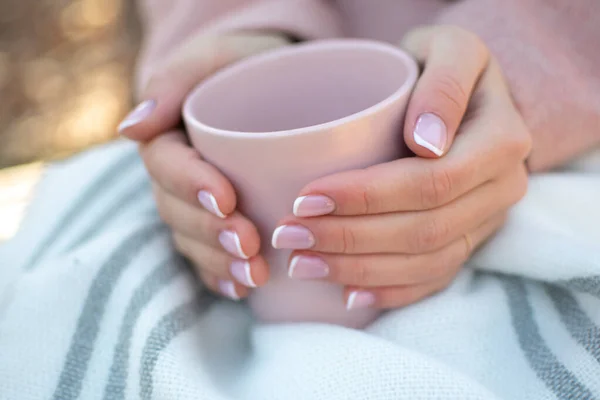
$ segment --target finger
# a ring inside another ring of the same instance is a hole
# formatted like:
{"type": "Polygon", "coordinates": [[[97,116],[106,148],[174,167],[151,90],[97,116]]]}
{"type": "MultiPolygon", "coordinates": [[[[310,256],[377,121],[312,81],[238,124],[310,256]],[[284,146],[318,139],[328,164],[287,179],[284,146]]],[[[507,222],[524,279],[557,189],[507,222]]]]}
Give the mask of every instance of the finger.
{"type": "Polygon", "coordinates": [[[484,184],[445,206],[433,210],[423,211],[349,217],[327,216],[317,218],[299,219],[291,216],[283,219],[273,233],[272,246],[279,249],[311,250],[328,253],[357,254],[388,253],[401,253],[418,254],[430,252],[441,248],[456,240],[465,232],[469,232],[474,229],[483,221],[515,204],[524,194],[527,188],[527,175],[523,165],[519,165],[500,178],[484,184]]]}
{"type": "Polygon", "coordinates": [[[509,165],[524,162],[531,150],[532,141],[530,133],[520,113],[514,104],[498,63],[492,58],[487,69],[481,79],[473,104],[473,110],[462,123],[460,135],[455,139],[452,151],[443,160],[450,165],[467,167],[466,160],[472,163],[471,168],[481,169],[481,176],[495,176],[509,165]]]}
{"type": "Polygon", "coordinates": [[[158,67],[141,94],[142,102],[125,119],[119,126],[120,133],[131,139],[139,141],[147,141],[168,130],[177,126],[180,121],[183,102],[189,92],[203,79],[226,65],[263,51],[282,46],[288,43],[286,37],[270,34],[246,34],[242,35],[215,36],[196,35],[179,46],[169,58],[158,67]]]}
{"type": "Polygon", "coordinates": [[[404,254],[378,254],[356,255],[334,254],[307,252],[296,252],[291,255],[288,273],[291,279],[309,280],[316,279],[325,280],[340,284],[366,288],[371,287],[409,285],[420,284],[440,279],[451,273],[456,273],[472,253],[478,247],[504,223],[505,215],[498,215],[493,217],[468,234],[461,237],[440,250],[429,253],[416,255],[404,254]]]}
{"type": "Polygon", "coordinates": [[[222,218],[234,211],[236,204],[236,198],[234,190],[229,181],[212,165],[203,161],[197,151],[190,147],[187,143],[182,131],[170,131],[146,143],[140,144],[140,154],[149,173],[152,177],[162,188],[191,205],[198,207],[203,207],[212,213],[222,218]]]}
{"type": "Polygon", "coordinates": [[[204,243],[196,241],[177,232],[174,232],[173,237],[174,243],[178,251],[192,261],[195,268],[198,272],[205,271],[217,276],[219,279],[232,280],[247,287],[257,287],[263,285],[267,282],[269,273],[267,264],[263,257],[259,256],[252,257],[248,260],[239,259],[234,257],[222,250],[216,249],[204,243]]]}
{"type": "Polygon", "coordinates": [[[238,284],[231,280],[221,279],[216,276],[215,275],[205,271],[200,271],[199,273],[201,281],[203,282],[206,287],[214,293],[218,295],[224,296],[232,300],[237,301],[248,296],[249,292],[247,288],[238,284]]]}
{"type": "Polygon", "coordinates": [[[176,231],[190,238],[207,244],[215,248],[229,252],[232,256],[244,259],[257,255],[260,249],[260,237],[254,224],[237,212],[230,214],[228,218],[222,219],[204,210],[188,204],[159,187],[155,187],[154,192],[158,211],[163,221],[176,231]]]}
{"type": "Polygon", "coordinates": [[[438,280],[415,285],[403,286],[383,287],[367,290],[349,287],[345,289],[344,293],[346,304],[346,309],[351,310],[365,308],[392,309],[403,307],[424,299],[446,288],[452,282],[456,275],[456,271],[438,280]]]}
{"type": "Polygon", "coordinates": [[[531,135],[511,100],[496,62],[492,59],[479,84],[477,117],[465,121],[450,153],[438,160],[418,158],[406,158],[360,170],[349,171],[331,175],[314,181],[302,189],[294,205],[294,214],[300,217],[316,216],[328,214],[337,215],[369,215],[403,211],[427,210],[445,205],[502,173],[508,168],[524,162],[531,149],[531,135]]]}
{"type": "Polygon", "coordinates": [[[466,110],[475,87],[489,60],[489,52],[483,42],[474,34],[457,27],[444,26],[419,29],[408,35],[402,45],[421,62],[425,64],[425,68],[414,90],[407,110],[404,133],[406,145],[416,154],[423,157],[440,157],[449,149],[466,110]]]}

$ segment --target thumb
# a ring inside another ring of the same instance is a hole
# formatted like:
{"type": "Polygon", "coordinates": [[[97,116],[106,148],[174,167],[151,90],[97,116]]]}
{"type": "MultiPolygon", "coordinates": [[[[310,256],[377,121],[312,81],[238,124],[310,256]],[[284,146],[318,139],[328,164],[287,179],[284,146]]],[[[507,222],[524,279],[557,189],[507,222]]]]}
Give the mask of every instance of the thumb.
{"type": "Polygon", "coordinates": [[[280,36],[272,34],[258,34],[254,35],[244,34],[245,35],[209,36],[194,36],[183,43],[162,63],[155,70],[141,94],[142,101],[119,125],[119,133],[133,140],[140,141],[147,141],[166,131],[175,128],[180,123],[182,105],[188,93],[202,80],[226,65],[250,56],[270,49],[279,47],[289,43],[285,36],[280,36]]]}
{"type": "Polygon", "coordinates": [[[407,111],[404,130],[404,136],[407,146],[418,156],[429,158],[440,157],[449,150],[469,104],[473,92],[479,79],[489,63],[489,52],[481,40],[474,34],[460,28],[447,26],[419,28],[407,35],[403,42],[403,47],[413,54],[425,68],[413,92],[407,111]]]}

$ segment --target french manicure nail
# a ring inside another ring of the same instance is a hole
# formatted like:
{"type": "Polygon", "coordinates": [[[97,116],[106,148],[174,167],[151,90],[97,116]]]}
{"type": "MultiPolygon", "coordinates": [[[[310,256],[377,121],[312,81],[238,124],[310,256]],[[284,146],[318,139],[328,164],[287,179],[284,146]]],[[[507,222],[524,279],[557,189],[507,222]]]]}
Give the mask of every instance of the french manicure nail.
{"type": "Polygon", "coordinates": [[[230,266],[230,271],[233,277],[240,283],[245,286],[253,288],[257,287],[257,286],[252,277],[251,272],[251,266],[248,261],[238,260],[234,260],[230,266]]]}
{"type": "Polygon", "coordinates": [[[240,238],[236,232],[225,230],[220,233],[218,237],[219,241],[224,249],[229,253],[237,257],[244,259],[248,259],[249,257],[243,250],[241,244],[240,238]]]}
{"type": "Polygon", "coordinates": [[[226,218],[226,216],[220,209],[217,202],[215,197],[209,192],[201,189],[197,196],[199,201],[204,208],[208,211],[217,216],[221,218],[226,218]]]}
{"type": "Polygon", "coordinates": [[[297,225],[284,225],[276,228],[272,237],[272,246],[276,249],[308,249],[314,246],[315,242],[313,234],[305,227],[297,225]]]}
{"type": "Polygon", "coordinates": [[[224,295],[233,300],[239,300],[240,298],[236,291],[235,286],[235,285],[232,281],[226,280],[219,280],[218,284],[220,292],[224,295]]]}
{"type": "Polygon", "coordinates": [[[418,119],[413,134],[415,142],[419,145],[429,150],[438,156],[441,156],[444,152],[447,140],[447,129],[445,123],[436,115],[432,113],[423,113],[418,119]]]}
{"type": "Polygon", "coordinates": [[[150,116],[153,111],[156,107],[156,102],[153,100],[146,100],[137,105],[125,118],[118,126],[118,132],[121,132],[126,129],[141,122],[149,116],[150,116]]]}
{"type": "Polygon", "coordinates": [[[362,291],[352,291],[348,297],[346,305],[347,310],[359,309],[368,308],[374,304],[376,300],[374,294],[370,292],[362,291]]]}
{"type": "Polygon", "coordinates": [[[290,263],[288,274],[290,278],[299,279],[317,279],[327,277],[329,274],[329,267],[320,257],[299,255],[293,257],[290,263]]]}
{"type": "Polygon", "coordinates": [[[299,197],[295,200],[293,207],[293,212],[296,217],[309,217],[320,216],[329,214],[335,210],[335,203],[331,198],[321,195],[311,195],[299,197]]]}

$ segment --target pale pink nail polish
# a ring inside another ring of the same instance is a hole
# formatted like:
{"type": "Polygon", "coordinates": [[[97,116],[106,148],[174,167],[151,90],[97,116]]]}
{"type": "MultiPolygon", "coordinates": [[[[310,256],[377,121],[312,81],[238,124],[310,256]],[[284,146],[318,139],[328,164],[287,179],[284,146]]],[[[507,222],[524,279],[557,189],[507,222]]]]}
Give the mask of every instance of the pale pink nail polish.
{"type": "Polygon", "coordinates": [[[249,257],[243,250],[240,239],[237,233],[229,230],[225,230],[220,233],[218,237],[219,241],[225,250],[229,253],[237,257],[244,259],[248,259],[249,257]]]}
{"type": "Polygon", "coordinates": [[[238,260],[234,260],[230,266],[230,271],[233,277],[240,283],[245,286],[253,288],[257,287],[256,283],[253,280],[251,273],[251,266],[248,261],[238,260]]]}
{"type": "Polygon", "coordinates": [[[226,215],[221,211],[215,198],[210,192],[202,190],[197,194],[198,200],[205,209],[215,215],[221,218],[226,218],[226,215]]]}
{"type": "Polygon", "coordinates": [[[272,238],[272,246],[276,249],[308,249],[314,246],[315,242],[313,234],[305,227],[297,225],[283,225],[275,229],[272,238]]]}
{"type": "Polygon", "coordinates": [[[293,257],[290,263],[288,274],[290,278],[299,279],[315,279],[324,278],[329,275],[329,267],[320,257],[299,255],[294,257],[293,257]]]}
{"type": "Polygon", "coordinates": [[[352,291],[348,297],[346,305],[347,310],[359,309],[368,308],[374,304],[376,300],[374,294],[370,292],[362,291],[352,291]]]}
{"type": "Polygon", "coordinates": [[[156,107],[156,102],[153,100],[147,100],[142,102],[132,110],[118,126],[118,132],[121,132],[126,129],[139,123],[148,117],[149,117],[156,107]]]}
{"type": "Polygon", "coordinates": [[[418,118],[413,135],[415,142],[419,145],[429,150],[438,156],[441,156],[444,152],[447,141],[447,129],[445,124],[437,115],[430,113],[424,113],[418,118]]]}
{"type": "Polygon", "coordinates": [[[240,298],[236,291],[235,286],[235,285],[232,281],[224,280],[219,280],[218,284],[220,292],[227,297],[233,300],[239,300],[240,298]]]}
{"type": "Polygon", "coordinates": [[[329,214],[335,210],[335,203],[331,198],[321,195],[312,195],[308,196],[303,196],[296,199],[293,206],[293,212],[296,217],[307,217],[320,216],[329,214]]]}

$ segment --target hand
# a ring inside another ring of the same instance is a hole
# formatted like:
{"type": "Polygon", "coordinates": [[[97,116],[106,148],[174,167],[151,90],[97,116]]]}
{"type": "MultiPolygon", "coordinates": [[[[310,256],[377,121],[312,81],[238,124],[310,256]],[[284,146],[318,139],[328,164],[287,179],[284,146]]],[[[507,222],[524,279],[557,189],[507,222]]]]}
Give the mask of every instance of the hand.
{"type": "Polygon", "coordinates": [[[140,142],[139,151],[152,180],[154,193],[160,217],[171,227],[176,248],[192,262],[200,277],[209,288],[233,299],[245,297],[248,293],[248,288],[263,285],[268,279],[269,271],[265,260],[259,255],[260,239],[255,226],[236,210],[236,195],[230,182],[215,168],[202,160],[201,155],[188,143],[185,133],[176,127],[180,124],[181,107],[186,95],[204,78],[223,66],[253,54],[287,44],[285,37],[264,34],[217,37],[196,36],[185,42],[168,57],[155,71],[142,95],[143,101],[120,125],[120,132],[129,138],[140,142]]]}
{"type": "Polygon", "coordinates": [[[290,259],[289,275],[297,279],[324,279],[346,286],[345,297],[348,308],[370,307],[395,308],[412,303],[446,287],[472,252],[501,226],[508,208],[524,196],[528,181],[524,161],[532,147],[529,133],[513,103],[499,68],[482,41],[469,32],[454,27],[433,27],[412,31],[403,44],[425,67],[410,101],[404,129],[405,142],[418,157],[406,158],[364,169],[336,174],[314,181],[302,189],[294,205],[294,214],[283,219],[273,234],[273,246],[295,250],[290,259]]]}

